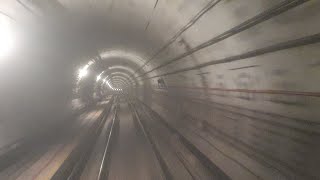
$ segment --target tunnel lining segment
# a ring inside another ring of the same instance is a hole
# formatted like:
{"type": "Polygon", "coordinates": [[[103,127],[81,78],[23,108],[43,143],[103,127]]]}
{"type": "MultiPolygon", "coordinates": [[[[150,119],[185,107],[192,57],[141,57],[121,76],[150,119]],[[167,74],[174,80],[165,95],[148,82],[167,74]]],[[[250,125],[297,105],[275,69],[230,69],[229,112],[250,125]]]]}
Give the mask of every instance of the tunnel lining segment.
{"type": "Polygon", "coordinates": [[[270,19],[283,13],[304,3],[310,1],[308,0],[293,0],[288,1],[285,1],[280,3],[274,7],[263,12],[238,25],[238,26],[234,27],[227,31],[211,39],[200,44],[186,52],[173,58],[146,72],[142,74],[137,76],[138,77],[142,77],[149,73],[166,66],[171,64],[174,62],[181,60],[186,57],[194,53],[212,45],[217,43],[237,34],[254,26],[270,19]]]}

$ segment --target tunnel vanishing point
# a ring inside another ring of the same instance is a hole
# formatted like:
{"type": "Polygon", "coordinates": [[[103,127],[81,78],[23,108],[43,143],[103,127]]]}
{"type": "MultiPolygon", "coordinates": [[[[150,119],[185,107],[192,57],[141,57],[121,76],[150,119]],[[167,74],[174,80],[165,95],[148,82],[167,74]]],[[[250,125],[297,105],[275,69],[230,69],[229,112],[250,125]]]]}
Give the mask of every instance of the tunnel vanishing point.
{"type": "Polygon", "coordinates": [[[160,180],[164,179],[177,180],[320,180],[320,53],[320,0],[0,0],[0,180],[44,180],[48,179],[89,180],[160,180]]]}

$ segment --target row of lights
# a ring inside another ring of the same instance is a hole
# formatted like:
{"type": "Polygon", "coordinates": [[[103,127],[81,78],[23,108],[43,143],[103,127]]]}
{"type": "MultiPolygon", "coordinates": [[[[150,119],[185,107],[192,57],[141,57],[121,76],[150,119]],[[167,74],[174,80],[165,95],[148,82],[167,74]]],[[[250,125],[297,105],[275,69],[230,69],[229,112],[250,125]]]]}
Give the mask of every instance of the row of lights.
{"type": "MultiPolygon", "coordinates": [[[[116,88],[113,87],[108,80],[105,80],[109,77],[107,75],[107,77],[103,79],[103,83],[106,83],[110,89],[114,90],[115,91],[122,91],[122,89],[116,88]]],[[[101,77],[101,73],[97,78],[98,81],[101,77]]]]}
{"type": "MultiPolygon", "coordinates": [[[[88,64],[87,64],[82,68],[79,69],[78,77],[79,79],[80,80],[88,74],[88,68],[94,63],[93,61],[89,61],[88,64]]],[[[110,89],[114,90],[115,91],[122,91],[122,89],[116,88],[115,88],[110,84],[108,80],[105,80],[109,77],[108,76],[103,79],[103,83],[106,83],[110,89]]],[[[101,72],[97,77],[96,80],[98,82],[101,78],[103,74],[106,71],[101,72]]]]}

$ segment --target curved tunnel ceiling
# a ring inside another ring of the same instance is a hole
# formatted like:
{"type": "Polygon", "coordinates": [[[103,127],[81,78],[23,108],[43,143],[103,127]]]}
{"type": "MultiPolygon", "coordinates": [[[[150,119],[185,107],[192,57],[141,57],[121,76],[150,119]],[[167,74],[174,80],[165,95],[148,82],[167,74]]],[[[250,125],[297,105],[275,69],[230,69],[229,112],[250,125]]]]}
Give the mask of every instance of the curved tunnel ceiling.
{"type": "MultiPolygon", "coordinates": [[[[131,93],[171,123],[186,126],[182,131],[206,157],[220,168],[232,179],[266,179],[296,177],[300,179],[319,179],[318,163],[317,159],[320,123],[319,122],[320,86],[317,79],[319,75],[320,37],[320,1],[302,0],[266,0],[244,1],[220,0],[111,0],[104,1],[71,0],[2,0],[0,4],[0,12],[9,16],[26,27],[33,27],[18,33],[32,35],[24,40],[17,57],[13,57],[10,66],[16,73],[9,73],[15,80],[7,83],[3,86],[6,92],[11,90],[6,85],[15,85],[14,92],[30,93],[34,99],[46,99],[37,97],[48,97],[44,92],[58,93],[54,89],[61,86],[63,93],[73,82],[66,77],[81,64],[83,69],[94,58],[94,64],[84,70],[91,71],[83,79],[83,89],[94,86],[97,76],[104,71],[104,78],[109,74],[113,77],[115,86],[123,87],[128,84],[140,86],[131,93]],[[48,88],[43,91],[43,86],[26,86],[27,81],[47,83],[48,88]],[[49,71],[36,71],[37,67],[47,69],[49,71]],[[56,79],[49,77],[54,74],[56,79]],[[41,64],[44,58],[46,63],[41,64]],[[32,40],[37,39],[37,44],[32,40]]],[[[7,77],[7,71],[4,67],[0,78],[7,77]]],[[[11,108],[10,104],[0,109],[2,113],[11,108]]],[[[64,101],[71,96],[67,94],[58,100],[64,101]]],[[[3,95],[4,103],[9,99],[3,95]]],[[[36,102],[39,108],[41,103],[36,102]]]]}
{"type": "Polygon", "coordinates": [[[145,59],[135,54],[135,53],[123,50],[109,50],[111,51],[107,51],[100,53],[100,56],[102,60],[107,60],[112,58],[125,59],[132,61],[136,64],[138,65],[142,65],[144,63],[145,59]]]}
{"type": "Polygon", "coordinates": [[[138,82],[136,78],[135,78],[133,73],[131,73],[133,72],[125,68],[120,68],[114,67],[112,68],[113,67],[109,68],[108,73],[108,74],[112,74],[117,73],[122,74],[128,78],[131,79],[129,80],[135,84],[138,84],[138,82]]]}
{"type": "Polygon", "coordinates": [[[125,78],[130,82],[134,84],[136,84],[137,83],[135,79],[131,76],[128,74],[124,72],[118,71],[116,72],[111,72],[110,74],[113,78],[116,74],[117,75],[121,76],[125,78]]]}
{"type": "MultiPolygon", "coordinates": [[[[109,67],[117,65],[129,68],[135,72],[134,78],[145,83],[150,82],[154,86],[145,92],[141,99],[166,118],[171,117],[171,114],[179,114],[185,119],[178,123],[206,127],[214,134],[215,139],[220,138],[232,143],[228,145],[220,144],[216,141],[210,141],[217,149],[213,155],[206,154],[233,179],[258,179],[257,177],[272,179],[273,170],[278,171],[277,175],[281,177],[291,174],[305,178],[309,175],[319,176],[313,166],[309,164],[309,170],[304,171],[292,162],[292,158],[269,153],[267,149],[274,149],[269,142],[278,142],[276,137],[269,132],[280,133],[285,140],[283,127],[297,136],[300,130],[307,132],[319,132],[310,126],[303,123],[305,121],[319,125],[317,118],[319,114],[314,105],[319,103],[318,96],[319,87],[313,80],[305,81],[305,76],[319,76],[319,71],[310,69],[310,64],[318,64],[316,58],[319,54],[320,28],[319,24],[315,23],[320,17],[317,11],[320,7],[320,2],[316,1],[293,0],[287,1],[265,0],[249,1],[199,0],[195,1],[179,0],[148,1],[128,0],[88,3],[84,1],[60,1],[64,6],[79,12],[85,9],[90,4],[97,11],[101,10],[104,17],[108,17],[125,26],[135,29],[137,34],[144,34],[133,39],[132,43],[125,43],[117,47],[130,50],[144,59],[127,61],[116,58],[110,61],[109,67]],[[244,155],[240,157],[240,153],[257,155],[250,158],[244,155]],[[286,121],[278,121],[270,116],[281,118],[285,117],[286,121]],[[196,124],[186,121],[185,117],[195,120],[196,124]],[[259,159],[263,155],[267,168],[259,159]],[[296,122],[293,118],[298,120],[303,126],[296,126],[296,122]]],[[[278,151],[285,154],[291,151],[286,147],[281,147],[280,142],[278,151]]],[[[204,132],[200,128],[196,130],[200,135],[204,132]]],[[[295,143],[284,140],[289,145],[295,143]]]]}
{"type": "MultiPolygon", "coordinates": [[[[210,86],[210,82],[214,79],[213,75],[208,75],[207,71],[213,70],[219,74],[227,62],[229,69],[235,69],[239,61],[246,67],[257,66],[254,61],[259,61],[262,54],[289,49],[306,44],[315,43],[307,40],[308,35],[302,35],[303,31],[299,29],[287,35],[284,26],[287,25],[267,20],[273,18],[281,20],[282,16],[278,17],[279,14],[290,14],[292,9],[298,6],[310,6],[304,3],[304,1],[273,2],[258,1],[249,6],[244,2],[239,4],[235,2],[226,3],[218,1],[201,1],[190,3],[186,3],[183,1],[174,1],[170,5],[165,1],[161,1],[156,4],[148,3],[143,3],[140,1],[127,1],[103,2],[90,3],[86,1],[65,1],[61,0],[60,3],[69,10],[80,13],[89,5],[94,8],[96,13],[104,8],[108,9],[110,8],[116,10],[106,11],[102,16],[106,18],[115,18],[117,23],[121,23],[138,29],[138,34],[142,33],[146,35],[142,38],[138,36],[143,43],[134,42],[140,45],[139,48],[123,44],[119,46],[121,50],[115,50],[105,51],[111,53],[101,53],[101,57],[112,58],[118,59],[117,57],[126,58],[127,62],[123,61],[115,60],[108,66],[121,65],[130,67],[136,74],[137,79],[144,80],[152,79],[163,76],[173,76],[169,79],[180,79],[183,83],[184,76],[191,77],[187,84],[195,83],[202,87],[206,87],[210,86]],[[260,26],[266,28],[259,34],[250,38],[244,38],[248,36],[248,29],[259,29],[260,26]],[[237,15],[235,10],[247,7],[248,11],[240,11],[244,14],[237,15]],[[276,33],[272,33],[274,25],[281,29],[276,33]],[[274,34],[267,39],[265,38],[267,34],[274,34]],[[226,20],[221,24],[221,17],[226,20]],[[155,42],[148,40],[151,36],[155,42]],[[224,11],[224,9],[231,9],[231,11],[224,11]],[[287,42],[286,46],[281,45],[287,42]],[[214,25],[219,23],[219,27],[214,25]],[[176,10],[181,7],[180,11],[176,10]],[[169,16],[174,18],[166,18],[169,16]],[[289,40],[297,40],[292,42],[289,40]],[[214,19],[211,18],[216,15],[214,19]]],[[[311,31],[307,33],[310,35],[316,34],[318,27],[309,23],[311,31]]],[[[295,26],[293,22],[288,26],[295,26]]],[[[271,60],[265,64],[272,64],[271,60]]],[[[229,84],[230,88],[236,84],[229,84]]],[[[313,21],[310,18],[306,23],[313,21]]],[[[138,40],[133,38],[133,41],[138,40]]],[[[279,56],[282,56],[279,51],[279,56]]]]}
{"type": "Polygon", "coordinates": [[[111,77],[111,82],[114,82],[116,80],[124,80],[122,81],[127,82],[125,83],[131,86],[135,86],[134,85],[132,82],[133,81],[129,81],[131,80],[126,77],[121,75],[115,75],[111,77]]]}
{"type": "Polygon", "coordinates": [[[135,68],[136,69],[143,63],[139,63],[133,58],[113,57],[109,57],[111,58],[102,58],[101,61],[97,61],[97,66],[96,70],[99,75],[101,72],[105,72],[102,74],[106,75],[115,72],[121,72],[127,74],[130,78],[133,81],[137,84],[141,84],[141,81],[134,77],[135,68]]]}
{"type": "Polygon", "coordinates": [[[116,80],[118,79],[114,79],[113,82],[114,87],[116,88],[123,89],[129,86],[131,85],[129,84],[128,84],[124,81],[122,79],[116,80]]]}

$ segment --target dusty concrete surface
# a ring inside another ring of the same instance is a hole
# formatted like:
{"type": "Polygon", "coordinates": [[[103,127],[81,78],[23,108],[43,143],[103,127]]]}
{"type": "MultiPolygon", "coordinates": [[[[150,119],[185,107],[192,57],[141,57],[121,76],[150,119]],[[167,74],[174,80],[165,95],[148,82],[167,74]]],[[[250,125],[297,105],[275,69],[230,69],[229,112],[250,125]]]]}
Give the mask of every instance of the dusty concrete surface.
{"type": "MultiPolygon", "coordinates": [[[[113,88],[120,89],[138,98],[150,107],[191,142],[219,168],[233,179],[319,179],[319,125],[320,86],[317,78],[320,74],[319,48],[320,34],[320,1],[304,0],[257,0],[253,1],[217,0],[157,0],[151,1],[133,0],[109,1],[67,0],[1,0],[0,5],[1,15],[10,19],[17,24],[17,37],[19,46],[13,54],[0,63],[0,120],[0,146],[4,147],[24,136],[36,134],[41,129],[49,128],[54,124],[63,124],[69,111],[66,104],[73,99],[79,98],[87,104],[92,104],[100,98],[114,92],[113,88]],[[82,80],[77,79],[77,72],[87,66],[88,73],[82,80]],[[104,81],[110,82],[115,87],[108,86],[104,81]]],[[[132,130],[128,124],[128,131],[132,130]]]]}

